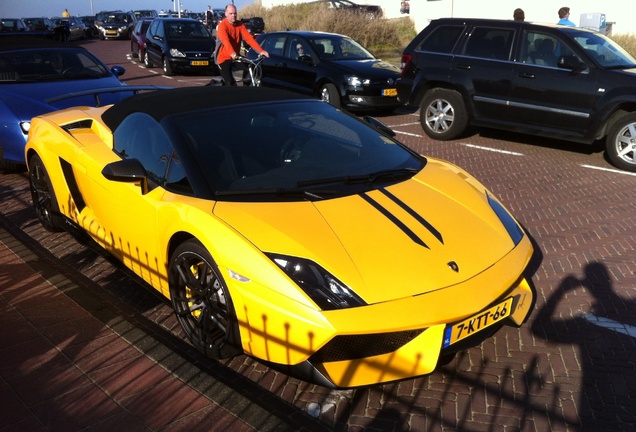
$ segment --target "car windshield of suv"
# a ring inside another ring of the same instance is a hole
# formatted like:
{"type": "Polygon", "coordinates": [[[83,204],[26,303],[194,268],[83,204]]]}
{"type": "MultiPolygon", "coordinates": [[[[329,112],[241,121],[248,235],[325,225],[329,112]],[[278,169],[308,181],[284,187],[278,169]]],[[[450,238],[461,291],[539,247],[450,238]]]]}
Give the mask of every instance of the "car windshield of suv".
{"type": "Polygon", "coordinates": [[[211,190],[215,191],[219,200],[273,200],[318,199],[357,193],[405,180],[416,174],[424,165],[425,160],[392,139],[354,117],[345,114],[329,104],[305,100],[301,101],[262,104],[208,110],[174,116],[171,120],[185,142],[187,151],[199,165],[199,170],[206,178],[211,190]],[[210,134],[210,129],[227,131],[219,134],[210,134]]]}
{"type": "Polygon", "coordinates": [[[107,16],[104,22],[109,24],[116,23],[128,23],[129,21],[129,16],[126,14],[112,14],[107,16]]]}
{"type": "Polygon", "coordinates": [[[374,59],[375,57],[368,50],[351,38],[343,37],[335,37],[331,36],[327,37],[322,36],[309,39],[320,60],[355,60],[374,59]]]}
{"type": "Polygon", "coordinates": [[[192,20],[187,22],[181,21],[167,22],[167,34],[170,39],[199,39],[210,38],[211,36],[206,27],[201,22],[192,20]]]}
{"type": "Polygon", "coordinates": [[[5,83],[55,81],[64,81],[82,79],[96,79],[110,76],[110,72],[89,53],[84,50],[74,49],[46,49],[19,50],[0,54],[0,85],[5,83]]]}
{"type": "Polygon", "coordinates": [[[568,32],[572,39],[582,47],[601,67],[617,69],[630,68],[636,67],[636,60],[620,46],[609,38],[601,34],[574,30],[568,32]]]}

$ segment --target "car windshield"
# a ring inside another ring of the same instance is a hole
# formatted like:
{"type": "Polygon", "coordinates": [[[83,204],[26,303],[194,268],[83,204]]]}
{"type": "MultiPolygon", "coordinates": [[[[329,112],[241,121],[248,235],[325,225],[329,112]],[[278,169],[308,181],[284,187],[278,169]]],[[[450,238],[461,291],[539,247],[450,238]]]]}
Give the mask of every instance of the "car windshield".
{"type": "Polygon", "coordinates": [[[321,60],[353,60],[374,59],[375,57],[365,48],[353,39],[347,37],[327,36],[314,37],[309,39],[316,52],[321,60]]]}
{"type": "Polygon", "coordinates": [[[357,193],[410,178],[424,166],[425,159],[358,119],[346,114],[326,103],[302,100],[211,110],[175,116],[171,118],[185,143],[187,151],[198,164],[209,185],[219,200],[274,200],[321,199],[357,193]]]}
{"type": "Polygon", "coordinates": [[[612,68],[616,69],[636,67],[636,60],[620,46],[609,38],[599,33],[593,33],[577,30],[571,30],[567,32],[577,44],[579,44],[602,68],[612,68]]]}
{"type": "Polygon", "coordinates": [[[120,13],[122,14],[111,14],[106,16],[104,22],[107,23],[128,23],[129,21],[129,16],[126,14],[120,13]]]}
{"type": "Polygon", "coordinates": [[[22,82],[65,81],[84,79],[97,79],[111,76],[110,72],[94,57],[86,50],[67,48],[60,49],[43,48],[39,49],[19,50],[0,53],[0,84],[22,82]]]}
{"type": "Polygon", "coordinates": [[[170,21],[166,23],[168,37],[172,39],[197,39],[212,38],[206,27],[201,22],[192,20],[187,22],[181,21],[170,21]]]}

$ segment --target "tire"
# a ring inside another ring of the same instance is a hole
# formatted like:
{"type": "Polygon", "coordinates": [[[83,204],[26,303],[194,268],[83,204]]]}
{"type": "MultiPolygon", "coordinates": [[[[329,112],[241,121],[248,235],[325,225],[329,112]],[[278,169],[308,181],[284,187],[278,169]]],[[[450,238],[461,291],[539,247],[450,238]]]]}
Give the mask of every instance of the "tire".
{"type": "Polygon", "coordinates": [[[165,76],[172,76],[174,75],[173,70],[167,57],[164,57],[163,60],[163,71],[165,76]]]}
{"type": "Polygon", "coordinates": [[[5,160],[3,154],[3,150],[0,145],[0,173],[6,173],[6,174],[15,172],[24,171],[24,165],[5,160]]]}
{"type": "Polygon", "coordinates": [[[451,140],[457,138],[465,131],[468,124],[468,116],[461,95],[456,91],[444,89],[433,89],[426,93],[420,105],[420,122],[423,130],[431,138],[439,140],[451,140]]]}
{"type": "Polygon", "coordinates": [[[209,253],[202,244],[195,240],[188,240],[177,247],[170,260],[169,271],[169,285],[171,300],[178,320],[194,347],[208,357],[214,359],[230,358],[243,353],[241,345],[238,324],[229,292],[227,287],[216,264],[209,253]]]}
{"type": "Polygon", "coordinates": [[[618,119],[614,125],[612,126],[606,139],[606,153],[612,164],[621,169],[632,172],[636,172],[636,113],[631,113],[625,115],[618,119]]]}
{"type": "Polygon", "coordinates": [[[153,68],[154,66],[153,62],[150,59],[148,53],[148,51],[146,50],[143,57],[145,67],[148,68],[153,68]]]}
{"type": "Polygon", "coordinates": [[[319,95],[321,100],[339,108],[341,106],[341,102],[339,94],[337,89],[335,85],[331,83],[326,83],[328,84],[323,85],[320,91],[319,95]]]}
{"type": "Polygon", "coordinates": [[[38,219],[46,230],[53,232],[63,231],[63,218],[60,214],[57,200],[47,171],[41,158],[36,154],[29,159],[29,175],[31,196],[38,219]]]}

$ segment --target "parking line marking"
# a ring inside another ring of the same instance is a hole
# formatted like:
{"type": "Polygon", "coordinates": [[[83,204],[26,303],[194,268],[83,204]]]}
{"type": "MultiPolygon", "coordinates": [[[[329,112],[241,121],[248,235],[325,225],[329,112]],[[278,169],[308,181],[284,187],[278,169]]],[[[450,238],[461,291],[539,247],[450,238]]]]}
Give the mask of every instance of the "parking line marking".
{"type": "Polygon", "coordinates": [[[390,127],[399,127],[406,126],[417,125],[420,123],[418,122],[411,122],[409,123],[397,124],[390,127]]]}
{"type": "Polygon", "coordinates": [[[636,176],[636,173],[625,171],[620,170],[601,167],[590,165],[582,164],[581,167],[592,169],[609,172],[619,174],[627,175],[636,176]]]}
{"type": "Polygon", "coordinates": [[[466,143],[461,143],[461,145],[477,149],[489,151],[499,153],[517,156],[526,156],[522,153],[515,152],[504,150],[496,149],[488,147],[475,145],[466,143]]]}
{"type": "Polygon", "coordinates": [[[419,134],[410,133],[401,131],[394,130],[394,131],[396,134],[400,134],[410,136],[421,138],[423,136],[419,134]]]}
{"type": "Polygon", "coordinates": [[[593,314],[586,314],[582,316],[585,320],[595,325],[636,338],[636,327],[620,323],[611,319],[603,317],[598,317],[593,314]]]}

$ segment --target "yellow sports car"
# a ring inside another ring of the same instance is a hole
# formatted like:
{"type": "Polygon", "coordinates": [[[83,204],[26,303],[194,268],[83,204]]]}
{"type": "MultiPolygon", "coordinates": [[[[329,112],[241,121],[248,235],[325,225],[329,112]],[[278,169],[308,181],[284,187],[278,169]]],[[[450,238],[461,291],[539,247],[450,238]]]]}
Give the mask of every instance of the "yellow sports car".
{"type": "Polygon", "coordinates": [[[459,350],[478,344],[504,325],[521,326],[534,306],[535,292],[523,274],[533,252],[529,238],[500,202],[474,178],[449,162],[418,155],[394,139],[392,131],[371,117],[361,120],[320,101],[274,89],[238,87],[200,87],[157,91],[133,96],[109,107],[77,107],[34,118],[26,148],[33,202],[39,218],[47,230],[80,229],[173,302],[177,318],[194,346],[210,358],[226,358],[244,353],[293,376],[326,386],[342,388],[376,384],[428,374],[459,350]]]}

